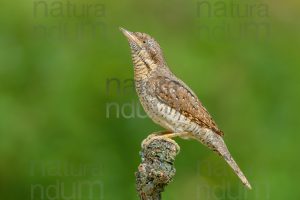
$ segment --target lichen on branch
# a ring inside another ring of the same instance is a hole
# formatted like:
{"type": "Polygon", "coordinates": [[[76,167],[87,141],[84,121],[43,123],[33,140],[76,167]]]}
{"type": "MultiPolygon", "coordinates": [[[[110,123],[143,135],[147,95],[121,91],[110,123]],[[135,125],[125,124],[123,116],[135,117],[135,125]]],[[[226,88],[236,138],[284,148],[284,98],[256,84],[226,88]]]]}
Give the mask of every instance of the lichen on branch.
{"type": "Polygon", "coordinates": [[[138,170],[135,175],[136,175],[136,185],[139,196],[141,200],[161,200],[161,194],[166,186],[170,183],[175,175],[176,170],[174,166],[175,157],[179,153],[180,149],[178,145],[174,140],[166,138],[161,137],[157,137],[150,140],[146,145],[142,145],[142,149],[140,153],[142,161],[138,168],[138,170]]]}

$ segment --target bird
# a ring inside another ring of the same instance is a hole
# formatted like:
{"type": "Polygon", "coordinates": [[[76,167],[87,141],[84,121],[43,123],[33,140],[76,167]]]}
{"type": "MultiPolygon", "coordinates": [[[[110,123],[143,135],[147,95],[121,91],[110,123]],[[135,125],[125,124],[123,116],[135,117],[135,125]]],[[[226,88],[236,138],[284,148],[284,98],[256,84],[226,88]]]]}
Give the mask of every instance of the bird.
{"type": "Polygon", "coordinates": [[[158,137],[170,138],[179,137],[185,139],[194,139],[200,142],[207,147],[221,156],[225,160],[242,182],[248,189],[252,188],[249,182],[231,155],[223,139],[224,132],[219,129],[216,123],[193,91],[180,79],[171,71],[166,62],[161,48],[158,42],[148,34],[139,32],[132,32],[120,27],[120,31],[125,35],[129,43],[134,69],[134,79],[136,91],[142,106],[149,117],[157,124],[166,129],[166,130],[147,138],[143,143],[149,142],[158,137]]]}

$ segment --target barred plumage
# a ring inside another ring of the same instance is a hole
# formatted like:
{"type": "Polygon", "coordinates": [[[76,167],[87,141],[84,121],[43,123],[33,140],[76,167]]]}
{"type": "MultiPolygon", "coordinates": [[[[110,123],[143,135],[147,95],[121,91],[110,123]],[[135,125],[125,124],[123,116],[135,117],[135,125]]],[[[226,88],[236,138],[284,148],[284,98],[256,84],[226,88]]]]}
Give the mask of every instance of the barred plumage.
{"type": "Polygon", "coordinates": [[[245,185],[249,188],[251,187],[248,181],[231,156],[222,138],[223,132],[217,126],[215,122],[192,90],[182,81],[173,74],[168,67],[165,61],[159,44],[150,36],[144,33],[134,32],[130,32],[121,28],[121,30],[127,38],[131,48],[132,58],[134,66],[134,75],[137,94],[144,109],[152,120],[166,129],[174,133],[187,133],[182,135],[183,138],[189,138],[196,139],[223,157],[245,185]]]}

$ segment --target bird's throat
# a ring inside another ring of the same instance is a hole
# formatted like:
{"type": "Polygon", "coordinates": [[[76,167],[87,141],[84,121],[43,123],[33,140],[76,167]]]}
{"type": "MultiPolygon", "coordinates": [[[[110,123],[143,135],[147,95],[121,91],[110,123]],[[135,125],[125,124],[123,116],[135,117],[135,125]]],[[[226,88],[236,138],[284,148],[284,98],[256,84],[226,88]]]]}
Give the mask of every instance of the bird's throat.
{"type": "Polygon", "coordinates": [[[132,54],[132,58],[134,66],[135,78],[137,80],[146,79],[151,72],[153,70],[157,67],[157,65],[154,61],[149,55],[146,51],[142,50],[140,52],[132,54]]]}

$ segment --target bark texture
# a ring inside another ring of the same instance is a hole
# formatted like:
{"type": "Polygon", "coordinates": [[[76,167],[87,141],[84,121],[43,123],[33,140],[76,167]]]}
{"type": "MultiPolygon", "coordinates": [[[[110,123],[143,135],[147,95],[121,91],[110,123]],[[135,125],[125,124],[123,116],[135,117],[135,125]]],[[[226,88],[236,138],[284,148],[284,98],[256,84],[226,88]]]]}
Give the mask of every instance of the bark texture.
{"type": "Polygon", "coordinates": [[[136,177],[136,183],[137,191],[141,200],[161,200],[161,194],[166,186],[170,183],[175,175],[176,170],[174,166],[175,157],[179,153],[180,149],[178,145],[174,140],[163,138],[155,138],[145,145],[144,144],[140,153],[142,161],[138,168],[138,171],[135,173],[136,177]]]}

